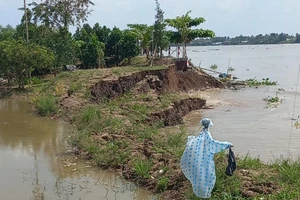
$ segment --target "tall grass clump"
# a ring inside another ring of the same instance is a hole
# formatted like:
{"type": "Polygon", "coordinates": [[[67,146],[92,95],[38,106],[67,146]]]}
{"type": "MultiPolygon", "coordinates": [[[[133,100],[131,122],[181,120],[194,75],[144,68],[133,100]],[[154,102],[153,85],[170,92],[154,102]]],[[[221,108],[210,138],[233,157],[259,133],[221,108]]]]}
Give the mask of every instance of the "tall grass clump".
{"type": "Polygon", "coordinates": [[[275,166],[279,172],[279,174],[280,180],[286,183],[293,185],[298,188],[300,188],[300,159],[294,161],[287,159],[288,160],[278,161],[275,165],[275,166]]]}
{"type": "Polygon", "coordinates": [[[91,123],[92,120],[96,119],[100,119],[101,115],[101,112],[99,108],[95,106],[88,106],[79,114],[78,119],[77,121],[80,129],[81,129],[80,127],[84,128],[91,123]]]}
{"type": "Polygon", "coordinates": [[[152,163],[149,161],[140,159],[136,159],[133,164],[134,166],[134,170],[137,175],[143,180],[143,179],[147,179],[150,178],[150,171],[152,167],[152,163]]]}
{"type": "Polygon", "coordinates": [[[35,107],[38,113],[43,116],[48,116],[57,113],[58,109],[58,102],[57,98],[52,95],[45,95],[37,97],[33,100],[33,102],[35,107]]]}

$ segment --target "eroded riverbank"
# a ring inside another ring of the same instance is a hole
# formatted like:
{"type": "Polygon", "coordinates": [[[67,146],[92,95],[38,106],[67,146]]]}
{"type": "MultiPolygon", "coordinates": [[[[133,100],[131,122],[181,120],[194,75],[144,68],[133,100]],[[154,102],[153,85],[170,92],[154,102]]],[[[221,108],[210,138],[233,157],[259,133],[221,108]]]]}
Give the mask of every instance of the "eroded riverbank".
{"type": "Polygon", "coordinates": [[[45,199],[68,199],[73,200],[84,199],[88,200],[97,199],[108,199],[106,200],[119,199],[129,200],[136,199],[155,199],[151,194],[140,188],[138,188],[131,183],[125,181],[118,175],[100,169],[94,166],[93,162],[81,159],[75,156],[66,143],[66,138],[70,132],[70,126],[60,121],[55,121],[35,115],[30,104],[25,100],[9,99],[11,100],[0,100],[0,187],[1,199],[13,200],[26,199],[36,199],[40,200],[45,199]]]}

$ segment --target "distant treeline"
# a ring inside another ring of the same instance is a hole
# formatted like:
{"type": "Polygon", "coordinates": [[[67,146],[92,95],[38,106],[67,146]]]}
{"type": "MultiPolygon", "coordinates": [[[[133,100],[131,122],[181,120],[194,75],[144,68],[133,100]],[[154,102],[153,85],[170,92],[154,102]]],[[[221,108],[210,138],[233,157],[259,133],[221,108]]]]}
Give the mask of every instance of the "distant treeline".
{"type": "Polygon", "coordinates": [[[270,33],[272,34],[268,34],[264,35],[260,34],[256,36],[245,36],[241,35],[233,38],[227,37],[217,37],[209,39],[204,38],[195,40],[188,45],[192,46],[198,46],[219,45],[239,45],[270,44],[279,44],[296,43],[300,43],[300,34],[292,35],[287,34],[283,33],[277,34],[279,33],[270,33]]]}

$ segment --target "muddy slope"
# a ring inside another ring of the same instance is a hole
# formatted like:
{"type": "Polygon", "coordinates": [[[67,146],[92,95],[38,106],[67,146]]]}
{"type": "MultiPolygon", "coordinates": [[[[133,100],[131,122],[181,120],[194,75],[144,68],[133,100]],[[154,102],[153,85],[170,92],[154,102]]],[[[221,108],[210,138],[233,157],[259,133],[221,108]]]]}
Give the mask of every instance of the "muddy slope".
{"type": "Polygon", "coordinates": [[[103,80],[95,84],[91,89],[91,93],[95,100],[99,100],[103,98],[114,98],[123,95],[127,91],[135,87],[140,81],[146,80],[146,81],[150,88],[155,90],[160,93],[165,92],[176,92],[194,90],[204,90],[210,88],[224,88],[224,85],[217,80],[213,77],[205,73],[197,72],[194,70],[188,68],[185,60],[179,60],[165,69],[159,70],[153,70],[137,72],[127,76],[120,77],[114,80],[103,80]]]}
{"type": "Polygon", "coordinates": [[[156,113],[152,113],[150,119],[151,122],[156,122],[162,120],[163,120],[165,126],[172,126],[183,123],[183,117],[187,115],[190,112],[194,110],[198,110],[204,108],[202,107],[206,105],[206,100],[201,99],[197,98],[187,98],[189,99],[184,99],[174,102],[174,103],[173,107],[156,113]]]}

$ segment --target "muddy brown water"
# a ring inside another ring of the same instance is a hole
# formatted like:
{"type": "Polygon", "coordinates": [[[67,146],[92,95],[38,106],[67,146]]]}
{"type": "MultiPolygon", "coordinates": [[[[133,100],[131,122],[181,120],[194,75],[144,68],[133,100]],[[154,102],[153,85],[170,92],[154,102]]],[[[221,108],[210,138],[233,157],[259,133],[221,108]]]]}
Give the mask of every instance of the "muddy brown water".
{"type": "Polygon", "coordinates": [[[70,127],[64,123],[36,116],[28,103],[23,100],[0,100],[0,189],[1,199],[10,200],[31,200],[93,200],[100,199],[113,200],[117,199],[128,200],[136,199],[141,200],[155,199],[151,194],[140,188],[135,187],[134,185],[123,180],[116,174],[100,170],[88,161],[79,159],[72,154],[66,142],[66,137],[70,131],[70,127]]]}
{"type": "Polygon", "coordinates": [[[222,72],[226,72],[228,66],[229,58],[231,58],[231,66],[236,69],[231,73],[243,80],[256,77],[259,81],[263,78],[269,78],[273,81],[277,81],[279,85],[267,87],[244,89],[238,91],[218,90],[207,92],[199,94],[206,98],[208,104],[213,105],[215,109],[194,112],[187,117],[187,121],[189,122],[190,134],[198,134],[198,123],[200,118],[208,117],[213,120],[214,126],[211,130],[212,135],[219,140],[231,141],[234,145],[235,152],[241,155],[249,155],[253,157],[258,157],[266,162],[271,162],[278,158],[290,156],[296,158],[300,156],[300,129],[291,126],[296,122],[290,119],[297,118],[300,114],[300,86],[298,86],[298,93],[296,94],[296,89],[297,77],[300,60],[300,45],[264,45],[256,46],[252,46],[228,46],[206,47],[190,47],[188,54],[194,63],[198,63],[202,62],[202,67],[208,67],[212,64],[216,64],[219,66],[218,70],[222,72]],[[282,103],[276,108],[266,108],[266,102],[262,100],[268,96],[275,97],[277,92],[278,97],[282,99],[282,103]],[[284,91],[277,91],[282,88],[284,91]],[[294,111],[294,102],[296,106],[294,111]]]}

